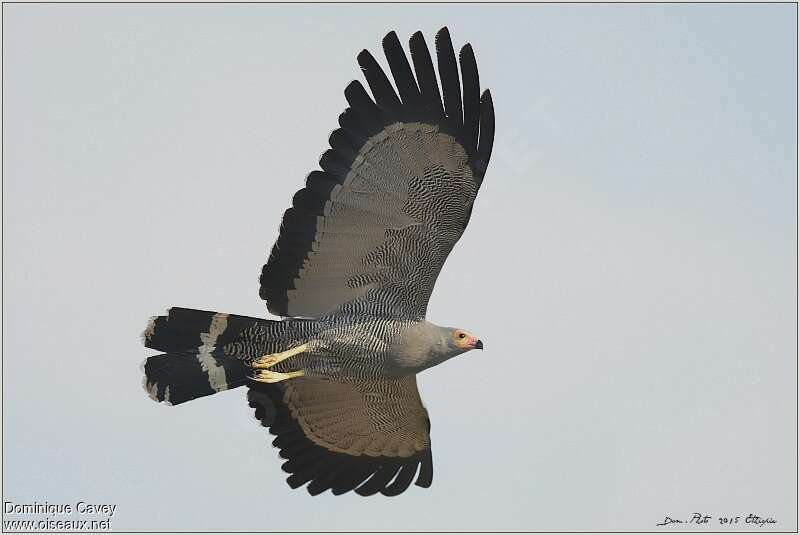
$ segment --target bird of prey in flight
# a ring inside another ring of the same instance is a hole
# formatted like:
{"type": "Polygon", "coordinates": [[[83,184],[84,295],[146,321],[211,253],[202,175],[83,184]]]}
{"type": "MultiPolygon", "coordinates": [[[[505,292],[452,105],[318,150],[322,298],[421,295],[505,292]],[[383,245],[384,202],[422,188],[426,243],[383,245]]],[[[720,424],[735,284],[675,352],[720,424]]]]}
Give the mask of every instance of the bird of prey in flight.
{"type": "Polygon", "coordinates": [[[164,353],[146,359],[144,385],[152,399],[173,405],[241,386],[248,386],[248,400],[257,418],[273,435],[291,488],[305,487],[312,496],[323,492],[398,495],[412,484],[428,488],[432,481],[430,422],[416,385],[416,374],[472,349],[483,349],[483,341],[466,330],[435,325],[425,320],[427,305],[442,266],[467,225],[490,158],[494,135],[494,110],[489,90],[481,93],[475,56],[469,43],[456,56],[447,27],[435,37],[436,64],[420,31],[410,37],[410,63],[395,32],[388,33],[382,42],[395,87],[367,49],[356,56],[372,95],[356,80],[344,89],[348,105],[329,139],[330,147],[284,214],[278,238],[260,276],[260,293],[269,311],[283,319],[271,320],[174,307],[150,322],[144,334],[144,346],[164,353]]]}

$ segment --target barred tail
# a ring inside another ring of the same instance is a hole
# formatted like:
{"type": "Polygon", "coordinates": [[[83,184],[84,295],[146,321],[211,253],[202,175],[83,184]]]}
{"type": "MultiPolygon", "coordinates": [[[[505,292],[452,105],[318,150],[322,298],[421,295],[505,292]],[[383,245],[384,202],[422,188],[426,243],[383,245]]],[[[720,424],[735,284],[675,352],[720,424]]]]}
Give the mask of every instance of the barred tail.
{"type": "Polygon", "coordinates": [[[269,326],[280,322],[213,312],[174,307],[169,309],[167,315],[153,318],[144,333],[144,345],[149,348],[167,352],[147,359],[144,365],[144,387],[152,399],[174,405],[244,385],[250,370],[244,359],[252,356],[244,355],[235,342],[242,339],[243,332],[249,329],[269,326]]]}

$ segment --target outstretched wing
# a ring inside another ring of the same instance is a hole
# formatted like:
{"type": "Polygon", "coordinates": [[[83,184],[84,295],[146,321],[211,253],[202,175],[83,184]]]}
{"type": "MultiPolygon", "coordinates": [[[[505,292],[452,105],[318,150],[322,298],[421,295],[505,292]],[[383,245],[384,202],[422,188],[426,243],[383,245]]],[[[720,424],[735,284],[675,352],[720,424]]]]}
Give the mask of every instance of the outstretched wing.
{"type": "Polygon", "coordinates": [[[410,41],[413,72],[395,32],[386,35],[382,44],[399,93],[399,97],[373,56],[364,49],[357,57],[372,92],[374,101],[358,81],[351,82],[344,92],[350,107],[339,116],[340,127],[329,136],[331,148],[322,155],[319,169],[308,176],[305,188],[295,194],[292,207],[284,214],[279,237],[262,272],[260,293],[272,313],[283,316],[319,317],[341,305],[362,311],[369,310],[399,318],[422,319],[442,265],[465,229],[491,154],[494,132],[494,112],[489,90],[480,95],[478,72],[472,48],[468,43],[460,51],[458,64],[447,28],[441,29],[435,38],[441,95],[431,57],[421,32],[414,33],[410,41]]]}
{"type": "Polygon", "coordinates": [[[281,468],[291,475],[286,480],[293,489],[306,484],[309,493],[315,495],[330,489],[337,495],[353,490],[363,496],[381,493],[388,496],[400,494],[407,489],[417,474],[416,485],[428,488],[433,480],[428,417],[419,396],[415,376],[394,381],[369,381],[354,385],[320,379],[300,378],[272,385],[253,385],[248,394],[250,406],[256,409],[256,416],[276,437],[272,444],[279,448],[281,457],[287,459],[281,468]]]}

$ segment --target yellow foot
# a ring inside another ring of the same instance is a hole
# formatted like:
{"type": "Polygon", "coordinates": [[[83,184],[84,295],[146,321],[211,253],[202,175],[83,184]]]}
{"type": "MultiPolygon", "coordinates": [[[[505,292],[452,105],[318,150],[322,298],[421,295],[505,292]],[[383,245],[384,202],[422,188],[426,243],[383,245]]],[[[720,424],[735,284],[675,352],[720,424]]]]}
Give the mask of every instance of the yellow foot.
{"type": "Polygon", "coordinates": [[[305,343],[301,345],[279,353],[267,354],[252,362],[252,368],[257,369],[264,369],[269,368],[291,357],[301,353],[307,350],[309,344],[305,343]]]}
{"type": "Polygon", "coordinates": [[[262,370],[250,378],[256,382],[271,383],[275,383],[298,377],[302,377],[304,374],[304,370],[291,371],[286,373],[276,372],[269,370],[262,370]]]}

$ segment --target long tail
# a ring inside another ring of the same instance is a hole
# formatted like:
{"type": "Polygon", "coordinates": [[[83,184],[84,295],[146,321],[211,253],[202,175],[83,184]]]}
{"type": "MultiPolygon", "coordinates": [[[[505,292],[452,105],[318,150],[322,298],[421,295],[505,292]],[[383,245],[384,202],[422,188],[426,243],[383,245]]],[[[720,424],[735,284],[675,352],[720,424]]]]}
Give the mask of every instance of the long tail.
{"type": "Polygon", "coordinates": [[[174,307],[165,316],[153,317],[143,335],[145,347],[166,352],[149,358],[144,363],[144,386],[150,397],[156,401],[177,404],[244,385],[250,372],[248,361],[263,349],[268,339],[280,338],[284,322],[267,320],[221,313],[174,307]]]}

